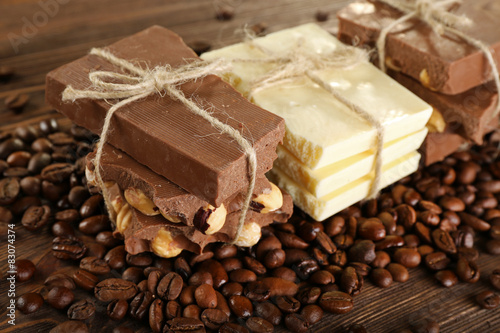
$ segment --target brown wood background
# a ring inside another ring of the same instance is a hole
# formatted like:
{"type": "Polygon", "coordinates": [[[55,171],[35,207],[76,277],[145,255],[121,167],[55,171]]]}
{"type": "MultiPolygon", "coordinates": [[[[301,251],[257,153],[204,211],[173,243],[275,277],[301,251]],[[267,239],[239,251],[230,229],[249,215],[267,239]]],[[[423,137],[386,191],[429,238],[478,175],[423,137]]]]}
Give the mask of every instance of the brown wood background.
{"type": "MultiPolygon", "coordinates": [[[[239,35],[234,33],[246,24],[267,23],[269,32],[303,23],[315,21],[315,14],[318,10],[329,11],[330,19],[320,24],[332,32],[336,28],[335,12],[349,1],[341,0],[125,0],[0,0],[0,65],[15,67],[16,75],[6,84],[0,84],[0,131],[10,130],[21,124],[35,122],[48,117],[59,117],[66,126],[70,123],[44,104],[44,79],[47,72],[84,54],[92,47],[105,45],[157,23],[169,28],[180,34],[189,43],[197,41],[208,41],[215,48],[239,41],[239,35]],[[5,108],[3,99],[13,93],[28,93],[31,98],[23,113],[15,114],[5,108]],[[219,4],[234,7],[235,15],[232,20],[223,22],[215,20],[215,9],[219,4]],[[41,4],[45,4],[49,11],[43,9],[41,4]]],[[[495,257],[482,253],[479,261],[482,277],[479,283],[471,285],[462,283],[450,289],[440,287],[433,279],[432,275],[423,268],[411,269],[411,278],[407,283],[394,285],[387,289],[376,288],[367,282],[363,292],[355,298],[355,310],[345,315],[328,315],[311,329],[316,332],[331,332],[354,323],[362,323],[371,332],[396,332],[409,327],[409,323],[424,317],[435,319],[440,323],[442,332],[500,332],[500,310],[482,310],[475,304],[474,297],[480,292],[490,288],[486,278],[492,270],[500,267],[500,257],[495,257]]],[[[76,267],[54,259],[50,252],[51,236],[48,228],[39,233],[31,233],[20,227],[16,227],[16,258],[29,258],[38,266],[38,272],[30,283],[17,283],[16,296],[32,290],[47,292],[41,285],[46,276],[55,269],[72,271],[76,267]]],[[[66,318],[65,312],[54,310],[45,304],[38,313],[31,315],[16,314],[16,327],[6,324],[7,284],[5,279],[7,246],[4,241],[0,245],[0,268],[3,276],[0,285],[0,332],[45,332],[66,318]]],[[[114,325],[125,325],[144,332],[148,331],[145,325],[135,322],[111,322],[101,315],[97,315],[89,324],[93,332],[111,332],[114,325]]],[[[85,291],[77,293],[77,300],[85,297],[85,291]]]]}

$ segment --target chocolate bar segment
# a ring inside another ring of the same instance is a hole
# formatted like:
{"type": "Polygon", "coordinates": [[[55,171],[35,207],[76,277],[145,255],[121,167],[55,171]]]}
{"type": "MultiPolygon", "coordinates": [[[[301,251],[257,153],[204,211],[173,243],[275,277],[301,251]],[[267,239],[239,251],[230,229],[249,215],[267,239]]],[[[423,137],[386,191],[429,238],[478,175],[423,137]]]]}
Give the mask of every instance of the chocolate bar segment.
{"type": "MultiPolygon", "coordinates": [[[[403,73],[423,82],[427,87],[439,92],[452,95],[461,93],[492,79],[490,67],[483,53],[458,37],[451,34],[440,36],[434,32],[430,26],[416,18],[396,26],[387,36],[386,45],[386,63],[399,67],[403,73]]],[[[355,43],[363,45],[374,46],[381,30],[402,16],[401,12],[378,1],[357,0],[338,12],[339,26],[339,39],[349,44],[355,43]]],[[[471,27],[457,29],[473,38],[479,40],[489,46],[496,62],[500,63],[500,31],[498,25],[500,14],[500,7],[497,0],[463,0],[461,5],[454,6],[450,11],[458,15],[464,15],[474,22],[471,27]]]]}
{"type": "MultiPolygon", "coordinates": [[[[232,137],[222,134],[203,118],[194,114],[183,104],[161,93],[149,96],[121,107],[112,117],[110,130],[108,134],[108,142],[125,151],[135,159],[189,192],[217,207],[223,202],[248,186],[248,174],[247,159],[241,148],[232,137]]],[[[201,106],[208,109],[212,116],[236,129],[253,144],[258,159],[257,174],[262,175],[271,168],[276,155],[275,150],[284,135],[284,123],[283,119],[250,103],[229,85],[216,76],[210,75],[194,82],[190,81],[179,87],[186,96],[191,97],[201,106]]],[[[75,89],[85,90],[91,86],[88,76],[90,71],[98,70],[124,73],[121,69],[94,55],[88,55],[48,73],[46,83],[46,99],[49,104],[81,126],[100,134],[105,116],[110,106],[109,101],[82,99],[72,103],[62,101],[62,92],[69,84],[75,89]]],[[[162,27],[154,26],[109,46],[107,50],[116,56],[144,67],[150,67],[170,65],[175,68],[197,58],[194,52],[185,45],[179,36],[162,27]]]]}
{"type": "MultiPolygon", "coordinates": [[[[164,215],[174,217],[188,226],[194,226],[193,220],[195,215],[200,208],[207,206],[207,202],[188,192],[134,160],[128,155],[122,151],[106,143],[103,148],[103,156],[101,160],[101,174],[104,181],[115,181],[122,190],[133,188],[141,191],[153,202],[164,215]]],[[[244,188],[242,193],[238,193],[223,203],[226,209],[229,214],[240,210],[243,204],[244,195],[246,192],[244,188]]],[[[269,182],[265,177],[257,178],[254,197],[261,193],[271,191],[271,186],[269,182]]],[[[94,166],[95,151],[86,156],[87,165],[87,169],[93,170],[94,166]]]]}
{"type": "Polygon", "coordinates": [[[446,95],[431,91],[423,86],[417,81],[399,72],[391,71],[387,72],[401,84],[438,110],[441,114],[447,124],[448,131],[459,134],[465,138],[478,144],[482,144],[484,135],[494,129],[498,126],[498,117],[492,117],[498,101],[498,95],[492,82],[473,88],[463,93],[456,95],[446,95]]]}
{"type": "Polygon", "coordinates": [[[446,131],[442,133],[435,132],[429,133],[423,143],[419,150],[421,154],[422,158],[422,162],[427,166],[436,162],[444,160],[448,155],[450,155],[461,148],[464,144],[465,146],[467,142],[462,136],[452,132],[446,131]]]}

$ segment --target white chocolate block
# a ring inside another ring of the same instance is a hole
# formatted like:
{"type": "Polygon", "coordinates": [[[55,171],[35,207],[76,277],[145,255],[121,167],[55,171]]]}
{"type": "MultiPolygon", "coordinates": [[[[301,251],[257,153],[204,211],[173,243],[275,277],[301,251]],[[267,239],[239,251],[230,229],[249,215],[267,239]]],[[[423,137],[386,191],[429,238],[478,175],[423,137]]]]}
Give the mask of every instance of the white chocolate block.
{"type": "MultiPolygon", "coordinates": [[[[278,168],[275,167],[268,173],[269,179],[289,193],[292,197],[295,204],[317,221],[321,221],[349,206],[365,198],[368,194],[373,177],[373,173],[360,178],[320,198],[315,197],[303,187],[298,184],[278,168]]],[[[416,171],[418,167],[420,156],[417,152],[412,152],[384,166],[381,181],[381,186],[384,187],[416,171]]]]}
{"type": "MultiPolygon", "coordinates": [[[[302,163],[292,154],[287,149],[280,145],[277,150],[278,158],[273,165],[288,175],[297,183],[301,185],[310,193],[319,198],[360,178],[368,174],[372,171],[374,160],[374,152],[369,150],[343,160],[321,168],[313,170],[302,163]]],[[[419,148],[420,144],[427,134],[427,127],[421,130],[385,144],[382,155],[383,165],[391,162],[419,148]]]]}
{"type": "MultiPolygon", "coordinates": [[[[368,150],[374,145],[376,130],[337,99],[306,77],[297,77],[256,92],[251,95],[254,103],[284,118],[286,123],[284,146],[304,164],[313,169],[321,168],[368,150]]],[[[389,142],[423,128],[431,114],[432,108],[412,93],[368,62],[363,62],[349,68],[321,70],[315,72],[325,83],[335,86],[351,102],[363,108],[381,122],[385,129],[385,143],[389,142]]],[[[336,38],[315,24],[308,24],[284,30],[253,40],[256,44],[270,51],[276,56],[283,56],[296,49],[300,41],[302,47],[312,52],[323,53],[331,51],[342,45],[336,38]]],[[[235,61],[229,77],[232,84],[244,94],[248,95],[252,82],[266,74],[277,65],[254,62],[241,62],[235,61]]],[[[248,43],[242,43],[206,53],[201,57],[206,60],[219,58],[234,59],[259,59],[269,57],[264,52],[248,43]]]]}

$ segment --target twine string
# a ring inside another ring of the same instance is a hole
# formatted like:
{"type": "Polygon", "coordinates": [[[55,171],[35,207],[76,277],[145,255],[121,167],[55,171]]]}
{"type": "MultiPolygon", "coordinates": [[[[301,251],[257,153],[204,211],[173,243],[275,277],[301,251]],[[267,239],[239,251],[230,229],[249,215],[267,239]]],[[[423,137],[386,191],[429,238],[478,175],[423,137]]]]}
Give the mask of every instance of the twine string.
{"type": "MultiPolygon", "coordinates": [[[[387,36],[396,26],[413,18],[417,18],[429,25],[435,33],[441,36],[447,33],[454,35],[480,50],[484,55],[490,67],[496,87],[498,93],[500,93],[500,80],[498,67],[495,61],[490,48],[481,41],[472,37],[460,30],[472,26],[473,22],[465,16],[455,14],[448,11],[454,5],[460,4],[463,0],[378,0],[381,2],[402,12],[404,15],[382,29],[376,43],[378,54],[379,66],[382,71],[386,72],[385,57],[385,49],[387,36]]],[[[492,119],[500,113],[500,98],[492,115],[492,119]]]]}
{"type": "Polygon", "coordinates": [[[166,93],[173,99],[182,103],[193,113],[203,118],[219,131],[230,136],[239,144],[247,158],[249,183],[241,213],[239,218],[237,232],[233,242],[237,240],[242,230],[255,186],[257,167],[257,160],[256,153],[252,145],[239,131],[215,118],[185,95],[178,87],[189,81],[200,79],[210,74],[220,74],[229,70],[229,65],[221,59],[211,62],[195,61],[175,69],[168,65],[164,66],[158,66],[151,70],[145,70],[124,59],[119,58],[108,51],[103,49],[93,49],[89,52],[132,74],[123,74],[110,71],[96,71],[88,74],[94,90],[77,90],[68,85],[62,95],[62,101],[73,101],[84,98],[99,100],[116,99],[122,99],[108,110],[105,117],[94,162],[96,179],[103,192],[108,210],[113,213],[111,204],[107,201],[106,188],[100,170],[100,164],[103,152],[103,147],[107,140],[113,115],[118,110],[124,106],[153,94],[158,94],[162,96],[166,93]],[[114,83],[118,81],[123,83],[114,83]]]}

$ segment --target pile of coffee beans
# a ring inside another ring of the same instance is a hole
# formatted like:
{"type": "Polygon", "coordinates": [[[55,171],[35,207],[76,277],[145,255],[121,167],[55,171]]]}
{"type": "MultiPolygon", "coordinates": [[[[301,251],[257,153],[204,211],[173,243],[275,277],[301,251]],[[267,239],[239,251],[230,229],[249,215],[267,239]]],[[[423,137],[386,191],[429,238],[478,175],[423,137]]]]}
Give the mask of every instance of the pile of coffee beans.
{"type": "MultiPolygon", "coordinates": [[[[147,322],[153,332],[202,332],[206,330],[224,332],[272,332],[279,324],[294,332],[306,332],[323,318],[324,312],[342,314],[350,312],[367,279],[380,288],[386,288],[397,282],[402,283],[409,279],[409,269],[421,265],[434,275],[437,283],[449,288],[460,282],[473,283],[479,281],[481,271],[477,264],[479,253],[475,243],[481,237],[486,253],[500,254],[500,161],[497,157],[499,137],[495,132],[483,146],[454,154],[443,162],[424,168],[383,191],[378,198],[354,205],[320,224],[297,211],[289,222],[262,228],[262,240],[250,249],[224,244],[211,244],[200,255],[184,252],[176,258],[164,259],[147,252],[134,255],[126,253],[122,240],[115,235],[104,207],[102,194],[89,194],[84,175],[84,157],[93,147],[96,137],[84,129],[74,126],[63,132],[55,120],[44,120],[37,126],[20,127],[13,133],[1,133],[0,139],[0,237],[5,237],[6,225],[18,218],[28,231],[50,230],[53,234],[52,253],[58,259],[74,262],[76,267],[71,274],[55,272],[44,281],[48,294],[27,293],[17,300],[18,309],[25,314],[36,312],[45,303],[67,314],[69,320],[54,328],[53,332],[86,332],[100,306],[106,308],[106,315],[117,323],[125,317],[147,322]],[[79,300],[75,295],[76,288],[88,291],[88,297],[79,300]]],[[[491,289],[476,296],[477,304],[486,309],[497,308],[500,298],[493,290],[500,290],[500,269],[490,275],[491,289]]],[[[28,281],[35,273],[35,266],[27,260],[18,260],[18,281],[28,281]]],[[[439,326],[435,321],[424,321],[407,331],[439,332],[439,326]]],[[[355,324],[347,328],[347,332],[367,332],[363,326],[355,324]]],[[[131,332],[127,327],[117,327],[114,332],[131,332]]]]}

